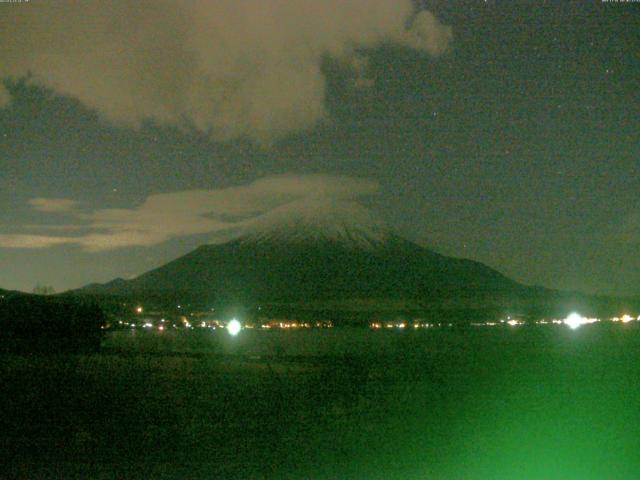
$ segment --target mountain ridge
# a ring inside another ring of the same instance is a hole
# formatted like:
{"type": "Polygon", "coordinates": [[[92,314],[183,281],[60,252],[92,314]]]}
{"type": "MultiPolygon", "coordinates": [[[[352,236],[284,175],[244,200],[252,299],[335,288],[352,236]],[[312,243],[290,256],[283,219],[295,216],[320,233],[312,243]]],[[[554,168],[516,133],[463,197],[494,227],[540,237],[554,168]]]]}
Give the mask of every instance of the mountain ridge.
{"type": "Polygon", "coordinates": [[[580,308],[586,313],[599,314],[607,309],[612,299],[525,285],[480,262],[443,255],[397,235],[358,204],[345,202],[326,205],[316,201],[301,205],[285,205],[244,223],[240,234],[228,242],[203,245],[180,257],[129,280],[115,279],[104,284],[92,284],[69,293],[83,295],[157,299],[168,305],[188,300],[201,306],[252,305],[284,305],[302,310],[321,305],[335,305],[350,308],[354,305],[369,305],[372,311],[390,305],[410,305],[419,310],[480,312],[487,318],[493,318],[501,312],[528,312],[532,315],[549,315],[580,308]]]}
{"type": "Polygon", "coordinates": [[[90,285],[81,290],[97,293],[156,292],[186,291],[218,299],[241,299],[256,301],[309,300],[364,297],[407,298],[420,298],[423,294],[451,296],[465,290],[475,291],[502,290],[514,291],[524,287],[499,272],[478,262],[445,256],[427,249],[394,234],[387,234],[384,240],[364,242],[361,237],[351,242],[348,234],[341,240],[292,236],[285,242],[279,237],[243,237],[221,244],[203,245],[185,255],[130,280],[117,279],[102,285],[90,285]]]}

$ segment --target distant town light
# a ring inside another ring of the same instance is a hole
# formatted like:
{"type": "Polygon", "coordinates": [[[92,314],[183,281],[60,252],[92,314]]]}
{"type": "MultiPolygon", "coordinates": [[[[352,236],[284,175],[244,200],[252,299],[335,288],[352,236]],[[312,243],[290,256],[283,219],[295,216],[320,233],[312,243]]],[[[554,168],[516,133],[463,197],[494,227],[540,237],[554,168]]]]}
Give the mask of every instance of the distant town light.
{"type": "Polygon", "coordinates": [[[238,320],[234,318],[227,324],[227,329],[230,335],[235,336],[240,332],[241,328],[242,328],[240,323],[238,320]]]}
{"type": "Polygon", "coordinates": [[[576,313],[571,313],[564,321],[564,323],[572,329],[576,329],[583,324],[582,318],[583,317],[576,313]]]}
{"type": "Polygon", "coordinates": [[[138,306],[136,309],[136,313],[141,314],[143,312],[143,308],[142,306],[138,306]]]}
{"type": "Polygon", "coordinates": [[[596,318],[590,318],[584,317],[577,313],[573,312],[567,318],[563,320],[563,323],[568,326],[572,329],[576,329],[581,326],[587,324],[594,323],[600,321],[596,318]]]}

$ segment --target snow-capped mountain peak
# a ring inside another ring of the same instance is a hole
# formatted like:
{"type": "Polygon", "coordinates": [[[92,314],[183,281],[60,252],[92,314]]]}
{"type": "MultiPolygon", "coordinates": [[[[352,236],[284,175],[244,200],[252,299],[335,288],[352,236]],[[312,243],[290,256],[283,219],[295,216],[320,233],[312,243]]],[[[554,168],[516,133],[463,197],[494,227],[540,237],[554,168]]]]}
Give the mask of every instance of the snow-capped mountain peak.
{"type": "Polygon", "coordinates": [[[243,230],[240,239],[245,242],[299,243],[311,241],[325,241],[339,243],[348,247],[369,249],[378,247],[387,241],[389,233],[384,223],[375,218],[369,210],[355,202],[314,199],[310,201],[288,203],[250,221],[243,230]]]}

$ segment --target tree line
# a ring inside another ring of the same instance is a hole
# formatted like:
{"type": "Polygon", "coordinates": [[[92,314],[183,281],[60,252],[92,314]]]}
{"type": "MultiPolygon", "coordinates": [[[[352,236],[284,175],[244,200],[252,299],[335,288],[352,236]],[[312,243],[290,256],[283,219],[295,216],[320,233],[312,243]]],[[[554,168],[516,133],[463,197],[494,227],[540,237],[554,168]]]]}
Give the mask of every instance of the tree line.
{"type": "Polygon", "coordinates": [[[0,299],[0,351],[59,352],[96,351],[100,346],[106,317],[98,306],[69,298],[33,295],[16,295],[0,299]]]}

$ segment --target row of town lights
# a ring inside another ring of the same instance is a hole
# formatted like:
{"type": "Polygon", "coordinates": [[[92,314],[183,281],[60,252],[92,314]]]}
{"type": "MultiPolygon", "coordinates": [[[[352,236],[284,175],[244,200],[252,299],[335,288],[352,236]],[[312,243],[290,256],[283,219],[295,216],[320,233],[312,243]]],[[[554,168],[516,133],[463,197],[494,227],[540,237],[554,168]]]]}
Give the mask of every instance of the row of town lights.
{"type": "MultiPolygon", "coordinates": [[[[583,325],[599,322],[601,319],[584,317],[575,311],[562,320],[549,320],[551,321],[542,320],[535,323],[541,324],[562,324],[566,325],[572,329],[576,329],[583,325]]],[[[226,326],[229,335],[236,336],[241,331],[242,327],[241,323],[234,317],[226,326]]],[[[394,324],[390,323],[385,324],[379,323],[373,323],[369,326],[374,329],[387,328],[405,328],[407,324],[403,322],[394,324]]],[[[620,317],[614,317],[610,319],[611,321],[625,323],[636,320],[640,321],[640,316],[635,318],[627,314],[620,317]]],[[[500,323],[505,323],[513,327],[522,325],[526,322],[508,317],[508,320],[500,320],[500,323]]],[[[475,326],[496,326],[497,322],[486,322],[484,323],[471,323],[475,326]]],[[[438,326],[442,326],[444,324],[427,324],[414,324],[414,328],[438,326]]],[[[143,307],[139,306],[135,308],[137,314],[143,313],[143,307]]],[[[147,322],[142,326],[149,328],[153,326],[152,324],[147,322]]],[[[162,324],[158,329],[165,330],[162,324]]],[[[445,324],[449,327],[453,324],[445,324]]],[[[201,326],[205,326],[204,321],[201,326]]],[[[192,326],[187,323],[187,327],[192,326]]]]}

